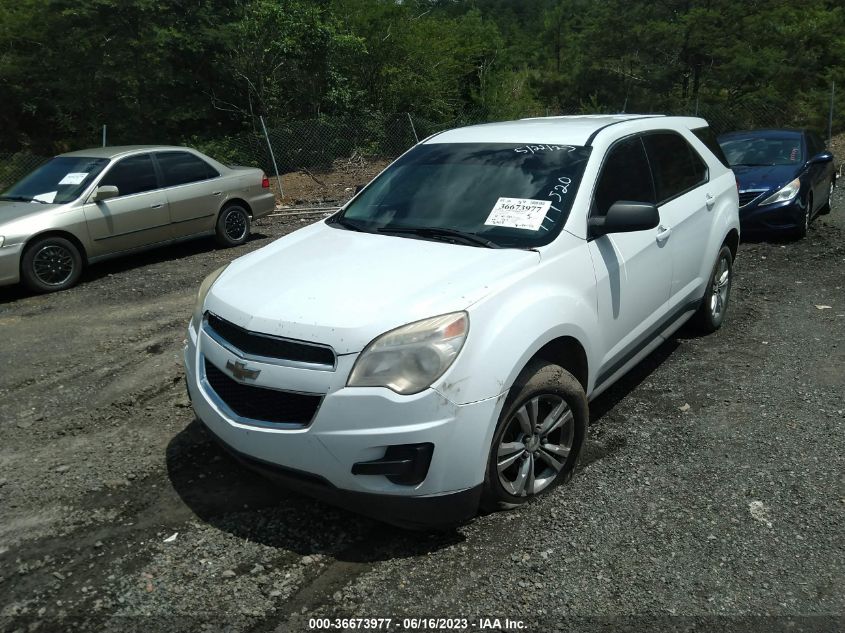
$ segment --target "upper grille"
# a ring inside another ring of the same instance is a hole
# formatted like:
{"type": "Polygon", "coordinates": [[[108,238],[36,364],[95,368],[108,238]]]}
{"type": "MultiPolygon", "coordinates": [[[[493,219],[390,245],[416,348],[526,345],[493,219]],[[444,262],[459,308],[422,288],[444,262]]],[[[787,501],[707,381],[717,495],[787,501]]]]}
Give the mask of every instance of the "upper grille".
{"type": "Polygon", "coordinates": [[[215,334],[245,354],[327,366],[332,368],[335,364],[335,355],[331,348],[249,331],[239,327],[208,312],[206,324],[215,334]]]}
{"type": "Polygon", "coordinates": [[[305,426],[311,422],[316,413],[322,399],[321,395],[300,394],[239,383],[205,359],[204,365],[207,383],[219,398],[238,416],[252,420],[276,423],[287,423],[305,426]]]}
{"type": "Polygon", "coordinates": [[[748,191],[744,192],[739,192],[739,207],[745,206],[761,195],[764,191],[748,191]]]}

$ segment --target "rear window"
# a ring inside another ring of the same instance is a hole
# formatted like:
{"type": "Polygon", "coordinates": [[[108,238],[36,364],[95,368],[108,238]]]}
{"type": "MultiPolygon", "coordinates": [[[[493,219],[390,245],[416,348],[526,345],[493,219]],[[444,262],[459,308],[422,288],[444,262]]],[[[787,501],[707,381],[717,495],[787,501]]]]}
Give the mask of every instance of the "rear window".
{"type": "Polygon", "coordinates": [[[709,126],[702,127],[692,130],[693,134],[707,146],[707,147],[725,167],[730,167],[729,163],[721,147],[718,142],[715,134],[709,126]]]}

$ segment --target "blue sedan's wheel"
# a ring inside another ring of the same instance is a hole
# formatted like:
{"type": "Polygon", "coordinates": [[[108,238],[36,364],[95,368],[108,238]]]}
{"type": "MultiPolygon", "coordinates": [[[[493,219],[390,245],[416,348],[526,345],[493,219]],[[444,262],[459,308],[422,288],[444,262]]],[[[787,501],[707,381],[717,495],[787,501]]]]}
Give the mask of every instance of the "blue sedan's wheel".
{"type": "Polygon", "coordinates": [[[819,214],[825,215],[831,212],[832,206],[832,197],[835,187],[835,180],[832,176],[829,186],[827,201],[825,205],[821,208],[819,214]]]}

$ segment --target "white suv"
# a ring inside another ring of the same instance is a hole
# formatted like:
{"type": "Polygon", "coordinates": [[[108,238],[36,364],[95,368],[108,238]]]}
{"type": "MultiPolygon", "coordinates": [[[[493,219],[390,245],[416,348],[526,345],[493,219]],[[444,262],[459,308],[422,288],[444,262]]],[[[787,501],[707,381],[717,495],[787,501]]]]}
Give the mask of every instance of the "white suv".
{"type": "Polygon", "coordinates": [[[647,116],[578,116],[524,120],[461,128],[433,136],[405,153],[332,217],[299,230],[214,272],[201,285],[185,351],[188,390],[197,415],[217,439],[242,461],[309,494],[408,527],[446,527],[471,517],[479,508],[511,508],[571,477],[584,442],[589,400],[606,389],[692,316],[705,332],[717,329],[725,317],[739,235],[736,177],[710,149],[718,147],[706,122],[698,118],[647,116]]]}

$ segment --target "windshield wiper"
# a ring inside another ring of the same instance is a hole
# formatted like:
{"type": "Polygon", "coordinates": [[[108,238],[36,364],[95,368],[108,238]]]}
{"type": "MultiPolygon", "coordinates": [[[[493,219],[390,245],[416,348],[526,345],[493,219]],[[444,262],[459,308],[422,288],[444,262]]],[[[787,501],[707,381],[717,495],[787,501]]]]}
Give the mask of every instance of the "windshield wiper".
{"type": "Polygon", "coordinates": [[[468,233],[453,229],[434,227],[381,227],[376,230],[381,233],[418,235],[422,237],[435,238],[449,238],[463,241],[465,243],[498,249],[503,247],[493,242],[476,234],[468,233]]]}
{"type": "Polygon", "coordinates": [[[352,231],[361,232],[366,232],[361,226],[355,223],[349,221],[342,217],[329,218],[328,222],[332,224],[336,224],[344,228],[352,231]]]}
{"type": "Polygon", "coordinates": [[[775,163],[736,163],[732,165],[732,167],[737,166],[746,166],[750,167],[759,166],[773,166],[777,164],[775,163]]]}
{"type": "Polygon", "coordinates": [[[47,204],[43,201],[23,196],[7,196],[3,195],[5,196],[0,196],[0,200],[16,201],[25,202],[34,202],[32,201],[47,204]]]}

